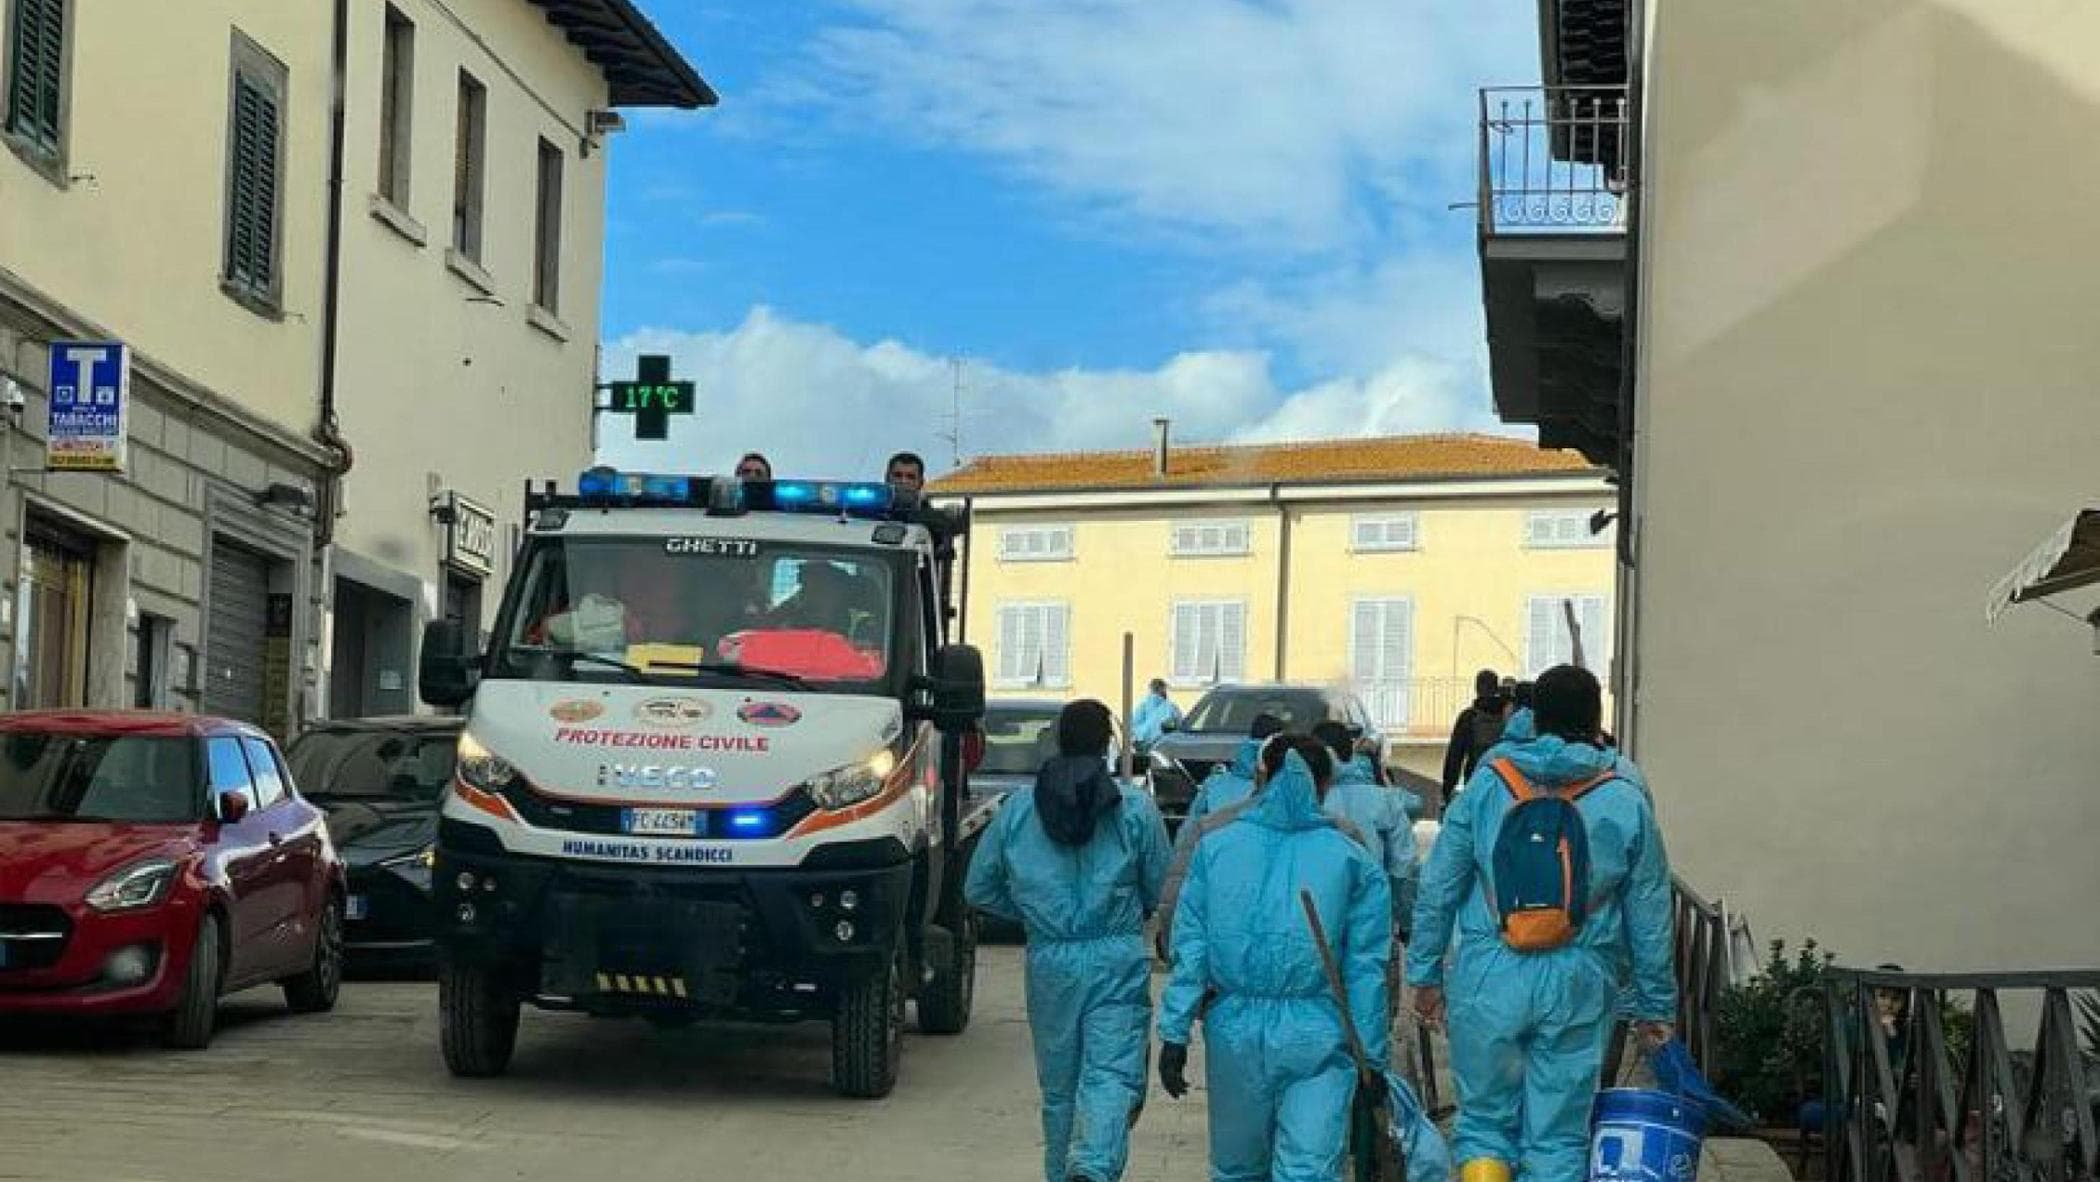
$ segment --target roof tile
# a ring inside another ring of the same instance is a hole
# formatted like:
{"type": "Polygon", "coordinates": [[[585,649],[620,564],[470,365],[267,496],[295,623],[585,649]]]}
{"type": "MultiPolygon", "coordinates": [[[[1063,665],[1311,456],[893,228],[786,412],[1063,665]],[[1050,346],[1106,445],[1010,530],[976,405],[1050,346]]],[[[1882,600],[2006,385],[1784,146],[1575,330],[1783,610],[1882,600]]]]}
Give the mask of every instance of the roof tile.
{"type": "Polygon", "coordinates": [[[1450,434],[1383,437],[1282,444],[1186,446],[1171,448],[1166,478],[1153,476],[1154,453],[1150,450],[984,456],[933,482],[932,491],[941,494],[1031,493],[1086,490],[1225,487],[1275,483],[1294,484],[1476,477],[1500,477],[1600,472],[1574,451],[1544,450],[1525,440],[1488,435],[1450,434]]]}

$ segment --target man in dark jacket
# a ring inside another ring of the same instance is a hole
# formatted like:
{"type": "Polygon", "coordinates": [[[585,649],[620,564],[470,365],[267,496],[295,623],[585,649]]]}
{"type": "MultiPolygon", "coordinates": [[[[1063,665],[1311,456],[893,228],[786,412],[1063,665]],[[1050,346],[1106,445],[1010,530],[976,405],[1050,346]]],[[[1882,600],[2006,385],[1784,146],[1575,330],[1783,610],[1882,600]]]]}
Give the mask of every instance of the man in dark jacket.
{"type": "Polygon", "coordinates": [[[1443,766],[1442,785],[1444,801],[1448,804],[1459,786],[1469,781],[1482,756],[1500,739],[1502,727],[1510,709],[1510,700],[1503,692],[1499,676],[1492,669],[1482,669],[1476,676],[1476,699],[1458,717],[1453,727],[1443,766]]]}

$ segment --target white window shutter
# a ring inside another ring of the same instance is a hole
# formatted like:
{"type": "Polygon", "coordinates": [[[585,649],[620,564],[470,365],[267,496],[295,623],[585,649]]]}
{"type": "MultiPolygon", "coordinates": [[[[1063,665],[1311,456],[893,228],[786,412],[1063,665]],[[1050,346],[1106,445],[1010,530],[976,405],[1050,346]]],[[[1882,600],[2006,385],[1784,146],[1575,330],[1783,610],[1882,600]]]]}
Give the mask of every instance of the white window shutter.
{"type": "Polygon", "coordinates": [[[1529,631],[1527,647],[1528,675],[1533,678],[1555,663],[1554,654],[1557,625],[1555,613],[1556,600],[1545,597],[1538,597],[1529,600],[1529,631]]]}
{"type": "Polygon", "coordinates": [[[1018,681],[1021,677],[1020,626],[1020,609],[1012,607],[1001,607],[998,612],[999,644],[996,663],[997,677],[1002,682],[1018,681]]]}
{"type": "Polygon", "coordinates": [[[1353,675],[1359,686],[1368,689],[1380,678],[1381,630],[1383,619],[1383,605],[1376,601],[1359,601],[1353,607],[1352,637],[1353,675]]]}
{"type": "Polygon", "coordinates": [[[1043,679],[1045,685],[1062,687],[1069,684],[1069,607],[1064,604],[1045,607],[1043,679]]]}
{"type": "Polygon", "coordinates": [[[1245,605],[1234,603],[1219,605],[1220,680],[1238,681],[1244,678],[1246,649],[1244,622],[1245,605]]]}
{"type": "Polygon", "coordinates": [[[1176,680],[1186,682],[1196,680],[1196,610],[1194,605],[1176,605],[1172,610],[1171,632],[1172,636],[1172,653],[1171,666],[1176,680]]]}

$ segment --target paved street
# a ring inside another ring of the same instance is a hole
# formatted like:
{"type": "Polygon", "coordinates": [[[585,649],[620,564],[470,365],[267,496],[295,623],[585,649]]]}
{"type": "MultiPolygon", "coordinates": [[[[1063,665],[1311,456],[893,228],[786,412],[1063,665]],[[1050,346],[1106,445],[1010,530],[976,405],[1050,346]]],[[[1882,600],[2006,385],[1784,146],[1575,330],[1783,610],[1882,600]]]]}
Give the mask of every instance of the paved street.
{"type": "MultiPolygon", "coordinates": [[[[822,1025],[659,1032],[639,1023],[528,1013],[513,1076],[498,1081],[454,1081],[437,1057],[434,985],[355,982],[334,1015],[303,1019],[286,1014],[272,990],[233,999],[218,1043],[202,1054],[178,1054],[122,1032],[6,1028],[0,1069],[0,1178],[82,1182],[261,1182],[350,1180],[443,1178],[450,1182],[618,1179],[852,1178],[854,1182],[921,1182],[929,1176],[966,1176],[978,1182],[1032,1182],[1040,1177],[1032,1067],[1021,1005],[1018,949],[986,948],[976,1022],[960,1039],[909,1038],[903,1083],[891,1099],[871,1104],[837,1099],[827,1088],[828,1038],[822,1025]]],[[[1133,1182],[1194,1182],[1204,1176],[1201,1092],[1179,1106],[1157,1095],[1136,1134],[1133,1182]]]]}

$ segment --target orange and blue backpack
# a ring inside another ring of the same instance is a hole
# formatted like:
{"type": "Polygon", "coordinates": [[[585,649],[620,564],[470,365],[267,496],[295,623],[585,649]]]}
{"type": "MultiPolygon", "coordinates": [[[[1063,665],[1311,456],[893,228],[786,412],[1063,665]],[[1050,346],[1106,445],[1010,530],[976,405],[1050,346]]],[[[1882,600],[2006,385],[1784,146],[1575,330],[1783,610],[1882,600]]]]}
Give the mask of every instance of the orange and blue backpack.
{"type": "Polygon", "coordinates": [[[1612,770],[1556,790],[1543,791],[1531,784],[1510,759],[1500,758],[1490,764],[1516,801],[1503,819],[1493,852],[1489,901],[1507,946],[1519,952],[1544,952],[1564,946],[1573,940],[1587,917],[1587,894],[1590,868],[1586,826],[1575,802],[1583,795],[1617,777],[1612,770]]]}

